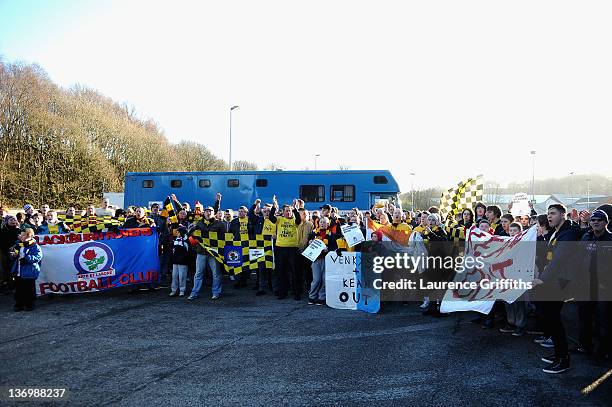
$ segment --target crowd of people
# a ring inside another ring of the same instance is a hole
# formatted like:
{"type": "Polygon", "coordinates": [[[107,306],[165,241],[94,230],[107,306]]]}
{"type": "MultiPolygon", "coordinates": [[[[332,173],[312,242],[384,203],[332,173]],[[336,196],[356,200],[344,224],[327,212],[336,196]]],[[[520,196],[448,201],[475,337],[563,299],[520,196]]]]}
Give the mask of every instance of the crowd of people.
{"type": "MultiPolygon", "coordinates": [[[[276,198],[265,204],[258,199],[249,206],[242,206],[236,210],[222,208],[222,196],[218,193],[213,206],[183,203],[177,214],[178,223],[170,223],[156,202],[150,208],[134,207],[123,209],[111,206],[106,198],[98,208],[91,204],[82,212],[71,206],[60,214],[43,204],[38,210],[28,203],[14,216],[0,206],[0,246],[1,284],[5,291],[14,291],[16,311],[32,311],[36,295],[34,283],[40,271],[42,252],[36,243],[35,235],[70,233],[73,225],[67,219],[105,217],[120,219],[124,228],[155,228],[158,234],[162,285],[170,286],[169,296],[195,300],[202,295],[205,286],[210,286],[212,300],[218,300],[222,297],[224,268],[199,242],[197,236],[212,232],[233,234],[237,241],[259,234],[272,236],[274,247],[274,268],[261,267],[254,273],[229,274],[235,289],[244,289],[250,285],[257,296],[273,294],[281,301],[291,296],[296,302],[305,297],[309,305],[325,305],[325,256],[328,251],[345,252],[359,251],[367,242],[349,247],[341,231],[341,225],[357,225],[364,235],[368,234],[372,242],[384,241],[383,228],[392,231],[402,244],[410,245],[416,238],[428,245],[434,242],[453,242],[457,250],[453,255],[460,256],[467,229],[475,227],[496,236],[515,236],[531,226],[537,226],[538,241],[544,242],[537,247],[535,286],[556,284],[559,276],[566,272],[568,256],[576,256],[559,242],[582,242],[585,267],[601,267],[602,246],[596,243],[612,241],[608,226],[612,213],[612,205],[605,205],[592,212],[568,212],[562,204],[552,204],[545,214],[530,213],[514,216],[509,212],[505,214],[499,206],[480,203],[443,218],[439,208],[433,207],[419,212],[405,211],[389,202],[363,211],[356,208],[343,214],[337,208],[327,204],[314,211],[307,210],[302,200],[296,199],[290,204],[279,205],[276,198]],[[300,254],[316,238],[325,244],[325,250],[313,262],[300,254]],[[366,234],[369,219],[378,226],[366,234]]],[[[543,370],[548,373],[564,373],[570,366],[570,351],[561,313],[565,300],[531,302],[527,294],[511,304],[496,303],[491,312],[472,321],[484,328],[492,328],[500,322],[499,332],[519,337],[528,334],[538,335],[533,341],[545,348],[554,348],[554,354],[541,358],[547,364],[543,370]]],[[[592,354],[598,360],[609,359],[612,339],[611,332],[612,302],[596,301],[579,302],[580,343],[573,351],[583,354],[592,354]],[[596,343],[594,329],[599,332],[596,343]]],[[[420,306],[427,315],[440,316],[439,301],[425,297],[420,306]]],[[[608,266],[612,267],[612,258],[608,258],[608,266]]]]}

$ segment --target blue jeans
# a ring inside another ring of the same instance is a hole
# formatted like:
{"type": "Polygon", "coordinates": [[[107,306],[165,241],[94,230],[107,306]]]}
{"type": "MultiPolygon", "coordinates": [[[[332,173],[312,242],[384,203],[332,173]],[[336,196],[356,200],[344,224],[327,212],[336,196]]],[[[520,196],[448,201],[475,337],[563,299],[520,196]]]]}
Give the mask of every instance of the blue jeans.
{"type": "Polygon", "coordinates": [[[190,296],[198,296],[201,289],[205,272],[206,264],[208,264],[211,270],[213,278],[212,285],[212,295],[221,295],[222,291],[222,274],[215,259],[211,256],[204,254],[197,254],[196,261],[196,272],[194,278],[194,284],[190,296]]]}

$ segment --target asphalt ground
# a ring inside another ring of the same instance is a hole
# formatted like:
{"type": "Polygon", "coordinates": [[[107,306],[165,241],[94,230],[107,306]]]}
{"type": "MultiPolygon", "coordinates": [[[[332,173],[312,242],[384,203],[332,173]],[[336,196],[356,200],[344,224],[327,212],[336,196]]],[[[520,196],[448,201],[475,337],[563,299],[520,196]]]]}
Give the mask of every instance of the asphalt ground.
{"type": "MultiPolygon", "coordinates": [[[[0,386],[68,388],[66,401],[70,405],[179,406],[222,405],[451,405],[610,406],[612,398],[612,377],[587,395],[580,391],[609,370],[610,366],[597,365],[585,356],[573,356],[571,370],[561,375],[547,375],[540,370],[545,364],[538,359],[551,352],[532,342],[533,336],[515,337],[469,323],[475,314],[459,313],[443,318],[422,316],[417,304],[390,304],[378,315],[309,305],[292,299],[278,300],[271,295],[256,297],[250,288],[235,290],[227,280],[223,298],[215,303],[206,295],[195,301],[168,297],[169,289],[129,294],[127,289],[38,300],[35,312],[12,312],[12,296],[0,294],[0,386]]],[[[36,401],[12,403],[3,398],[0,405],[42,404],[36,401]]],[[[47,405],[56,405],[62,401],[48,401],[47,405]]],[[[569,320],[575,314],[568,308],[569,320]]],[[[568,334],[576,334],[571,326],[568,334]]]]}

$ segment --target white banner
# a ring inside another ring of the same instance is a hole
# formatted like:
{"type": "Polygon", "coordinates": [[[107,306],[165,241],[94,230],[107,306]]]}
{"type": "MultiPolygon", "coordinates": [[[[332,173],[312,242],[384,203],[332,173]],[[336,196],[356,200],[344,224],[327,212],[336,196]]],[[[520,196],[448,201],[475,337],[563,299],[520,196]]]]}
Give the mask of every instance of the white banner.
{"type": "Polygon", "coordinates": [[[477,311],[485,314],[490,311],[495,300],[501,300],[511,303],[527,290],[516,285],[529,286],[534,278],[537,231],[537,227],[533,226],[519,235],[512,237],[494,236],[474,227],[469,230],[466,239],[466,254],[463,261],[465,265],[475,265],[456,275],[454,282],[469,283],[475,283],[473,288],[450,290],[446,292],[441,305],[441,312],[470,311],[477,311]]]}
{"type": "Polygon", "coordinates": [[[40,274],[36,285],[37,295],[92,292],[135,284],[155,282],[159,279],[159,260],[157,248],[157,235],[154,230],[148,228],[123,230],[119,233],[107,232],[84,234],[46,235],[36,237],[43,254],[40,274]]]}
{"type": "Polygon", "coordinates": [[[329,252],[325,259],[325,278],[326,304],[332,308],[356,310],[358,299],[356,295],[356,286],[357,282],[356,275],[356,269],[357,265],[355,252],[343,252],[341,257],[334,252],[329,252]]]}

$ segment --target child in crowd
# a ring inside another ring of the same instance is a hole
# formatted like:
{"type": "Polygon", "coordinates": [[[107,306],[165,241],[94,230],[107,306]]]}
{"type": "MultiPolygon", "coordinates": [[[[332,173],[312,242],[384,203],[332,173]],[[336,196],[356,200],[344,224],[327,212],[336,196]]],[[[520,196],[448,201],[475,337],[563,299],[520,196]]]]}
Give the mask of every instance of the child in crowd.
{"type": "Polygon", "coordinates": [[[309,240],[309,245],[312,240],[317,239],[322,240],[326,247],[319,256],[312,264],[312,274],[313,278],[309,292],[309,296],[308,305],[323,305],[325,302],[325,256],[328,251],[335,251],[337,248],[336,237],[328,228],[330,222],[328,217],[321,217],[319,223],[319,229],[310,233],[309,240]]]}
{"type": "Polygon", "coordinates": [[[523,229],[522,224],[521,224],[517,222],[514,222],[509,225],[509,229],[508,232],[510,237],[513,237],[517,235],[522,233],[523,229]]]}
{"type": "Polygon", "coordinates": [[[178,229],[178,236],[173,240],[172,259],[172,281],[170,297],[178,296],[180,297],[184,297],[186,289],[187,274],[189,261],[187,228],[181,224],[178,229]]]}
{"type": "Polygon", "coordinates": [[[34,230],[30,228],[26,228],[19,236],[19,243],[11,248],[10,254],[14,261],[12,271],[15,276],[15,300],[14,311],[18,312],[23,310],[32,311],[36,297],[35,283],[40,273],[40,266],[43,255],[41,250],[34,238],[34,230]]]}

